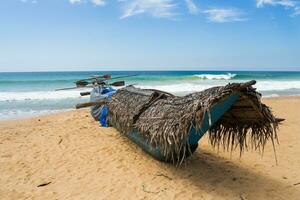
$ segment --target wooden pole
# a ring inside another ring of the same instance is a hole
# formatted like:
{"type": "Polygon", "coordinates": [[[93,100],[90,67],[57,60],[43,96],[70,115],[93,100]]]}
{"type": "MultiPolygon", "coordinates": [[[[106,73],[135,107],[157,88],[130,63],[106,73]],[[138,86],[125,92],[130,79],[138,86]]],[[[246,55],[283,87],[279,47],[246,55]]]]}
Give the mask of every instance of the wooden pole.
{"type": "Polygon", "coordinates": [[[241,89],[244,89],[252,85],[256,84],[256,80],[253,80],[246,82],[242,84],[241,89]]]}
{"type": "Polygon", "coordinates": [[[79,109],[92,106],[100,106],[105,104],[106,102],[106,101],[104,98],[103,100],[92,102],[80,103],[76,105],[76,109],[79,109]]]}
{"type": "Polygon", "coordinates": [[[81,92],[80,94],[81,96],[85,96],[90,95],[90,92],[81,92]]]}

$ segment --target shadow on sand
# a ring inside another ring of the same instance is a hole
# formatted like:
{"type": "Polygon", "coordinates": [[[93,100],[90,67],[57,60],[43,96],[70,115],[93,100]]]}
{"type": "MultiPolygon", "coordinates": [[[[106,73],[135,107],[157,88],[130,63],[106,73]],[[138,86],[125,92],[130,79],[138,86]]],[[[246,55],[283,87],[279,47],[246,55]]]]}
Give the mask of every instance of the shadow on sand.
{"type": "MultiPolygon", "coordinates": [[[[137,145],[128,139],[121,136],[119,137],[124,145],[116,145],[115,149],[122,148],[119,150],[123,153],[125,145],[129,152],[135,152],[137,157],[142,157],[137,160],[143,160],[142,165],[154,164],[159,172],[169,177],[176,183],[176,187],[180,187],[190,193],[189,187],[199,188],[198,193],[205,191],[207,194],[211,194],[211,199],[227,199],[250,200],[263,200],[268,199],[275,200],[284,199],[293,200],[300,199],[300,185],[293,185],[289,179],[285,179],[279,174],[277,178],[275,173],[273,172],[279,169],[273,170],[272,178],[268,173],[258,172],[254,169],[255,162],[251,167],[245,167],[238,164],[229,159],[219,156],[218,154],[204,149],[198,148],[185,164],[179,167],[177,167],[172,164],[163,162],[156,160],[137,146],[137,145]],[[184,185],[177,185],[176,181],[184,179],[184,185]]],[[[135,162],[134,158],[132,158],[132,154],[128,154],[126,158],[129,162],[135,162]]],[[[274,166],[270,166],[270,168],[277,167],[281,167],[276,165],[274,160],[274,166]]],[[[243,159],[247,159],[244,154],[243,159]]],[[[199,199],[197,195],[194,199],[199,199]]]]}
{"type": "Polygon", "coordinates": [[[208,151],[199,148],[188,161],[186,165],[178,168],[172,167],[168,168],[174,179],[187,179],[193,185],[200,189],[218,196],[221,197],[236,197],[236,199],[273,199],[271,200],[280,199],[296,199],[300,198],[300,190],[295,186],[288,183],[280,177],[276,180],[266,174],[258,173],[250,169],[238,165],[227,159],[221,157],[208,151]]]}

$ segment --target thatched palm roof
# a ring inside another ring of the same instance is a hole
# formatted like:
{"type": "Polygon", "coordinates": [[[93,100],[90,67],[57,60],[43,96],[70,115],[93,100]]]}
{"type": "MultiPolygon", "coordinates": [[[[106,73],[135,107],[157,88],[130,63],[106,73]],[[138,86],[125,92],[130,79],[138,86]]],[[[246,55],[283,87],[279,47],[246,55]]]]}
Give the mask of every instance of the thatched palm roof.
{"type": "Polygon", "coordinates": [[[136,128],[143,137],[149,140],[152,146],[159,145],[162,149],[165,157],[178,161],[184,159],[177,156],[183,151],[188,151],[187,143],[189,131],[192,127],[200,128],[202,124],[205,112],[209,113],[213,105],[230,95],[238,93],[240,97],[228,111],[209,129],[209,139],[212,145],[219,148],[221,146],[225,149],[232,150],[239,146],[240,153],[249,146],[262,151],[268,140],[273,141],[277,139],[276,130],[279,124],[268,107],[260,102],[261,95],[251,86],[255,81],[243,84],[235,83],[224,86],[215,87],[199,92],[194,93],[181,97],[171,95],[171,94],[155,90],[144,90],[129,86],[119,90],[108,100],[109,122],[121,132],[127,134],[131,129],[136,128]]]}

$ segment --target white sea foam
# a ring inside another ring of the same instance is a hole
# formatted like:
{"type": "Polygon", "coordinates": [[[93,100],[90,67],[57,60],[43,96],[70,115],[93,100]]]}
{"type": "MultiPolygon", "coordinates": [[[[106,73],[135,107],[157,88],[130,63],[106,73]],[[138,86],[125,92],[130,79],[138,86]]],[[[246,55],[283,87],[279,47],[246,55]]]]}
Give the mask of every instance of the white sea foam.
{"type": "Polygon", "coordinates": [[[79,91],[75,90],[71,90],[67,91],[40,91],[20,92],[0,92],[0,101],[15,101],[34,100],[55,100],[71,98],[83,98],[81,97],[80,96],[79,91]]]}
{"type": "MultiPolygon", "coordinates": [[[[67,90],[65,91],[42,91],[20,92],[0,92],[0,102],[20,101],[41,100],[62,100],[70,98],[75,99],[88,98],[88,96],[84,97],[81,97],[78,90],[67,90]]],[[[148,85],[139,84],[137,87],[144,88],[149,88],[161,90],[177,94],[185,94],[204,90],[214,86],[226,85],[230,81],[226,80],[209,80],[211,81],[189,82],[164,84],[148,85]]],[[[278,92],[283,92],[289,90],[293,90],[300,92],[300,81],[278,81],[266,80],[264,81],[258,81],[254,87],[256,87],[258,92],[268,92],[269,91],[275,94],[278,92]]],[[[88,91],[91,89],[87,89],[84,91],[88,91]]]]}
{"type": "Polygon", "coordinates": [[[12,110],[1,110],[0,115],[0,120],[18,119],[26,118],[31,117],[43,115],[45,115],[62,112],[65,111],[69,111],[73,109],[62,109],[56,110],[58,109],[52,110],[22,110],[14,109],[12,110]]]}
{"type": "Polygon", "coordinates": [[[161,90],[173,93],[193,92],[200,91],[208,88],[212,86],[208,84],[203,84],[185,83],[181,83],[183,84],[178,84],[160,85],[138,85],[137,87],[144,89],[154,89],[161,90]]]}
{"type": "Polygon", "coordinates": [[[197,74],[193,76],[200,78],[201,79],[216,80],[229,80],[235,77],[237,75],[235,74],[228,73],[226,74],[197,74]]]}
{"type": "Polygon", "coordinates": [[[258,90],[259,91],[280,91],[294,89],[300,89],[300,81],[257,81],[256,85],[254,85],[258,90]]]}
{"type": "Polygon", "coordinates": [[[275,93],[271,94],[264,95],[264,97],[272,98],[275,97],[279,97],[281,95],[277,94],[273,94],[275,93]]]}
{"type": "MultiPolygon", "coordinates": [[[[200,91],[207,89],[214,86],[226,85],[229,81],[221,81],[223,82],[217,81],[219,82],[199,83],[183,83],[179,84],[159,85],[140,85],[137,87],[144,88],[151,88],[155,89],[162,90],[173,93],[186,93],[200,91]]],[[[287,90],[297,89],[300,90],[300,81],[258,81],[256,85],[253,86],[259,91],[265,92],[268,91],[277,91],[281,92],[287,90]]]]}
{"type": "MultiPolygon", "coordinates": [[[[0,92],[0,119],[6,119],[21,118],[52,113],[73,108],[76,103],[88,101],[89,96],[81,97],[79,93],[81,91],[89,91],[90,89],[78,90],[54,91],[42,91],[20,92],[0,92]]],[[[135,87],[163,90],[178,95],[184,95],[193,92],[197,92],[216,86],[225,85],[230,82],[234,82],[231,80],[216,80],[196,81],[174,82],[167,84],[164,82],[153,84],[147,84],[140,83],[135,87]]],[[[285,80],[281,81],[277,80],[260,80],[253,86],[257,88],[257,91],[262,93],[264,97],[270,97],[294,95],[300,95],[300,80],[285,80]]],[[[241,82],[240,80],[235,82],[241,82]]]]}

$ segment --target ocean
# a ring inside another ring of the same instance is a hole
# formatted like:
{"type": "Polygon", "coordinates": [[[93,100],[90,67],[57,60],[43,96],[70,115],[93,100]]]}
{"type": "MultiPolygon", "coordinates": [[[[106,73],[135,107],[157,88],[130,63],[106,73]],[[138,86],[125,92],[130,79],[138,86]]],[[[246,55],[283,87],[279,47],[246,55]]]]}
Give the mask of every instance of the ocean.
{"type": "Polygon", "coordinates": [[[127,84],[135,84],[136,87],[145,88],[152,88],[162,90],[173,93],[177,95],[184,95],[193,92],[200,91],[207,88],[220,85],[224,85],[230,82],[245,82],[253,79],[257,80],[256,88],[264,97],[270,97],[300,95],[300,71],[294,72],[249,71],[111,71],[87,71],[81,72],[10,72],[0,73],[0,119],[8,119],[25,118],[27,117],[74,109],[74,105],[80,102],[87,102],[89,98],[80,96],[78,91],[87,91],[90,89],[78,90],[73,90],[55,91],[55,89],[74,86],[74,81],[80,79],[99,74],[111,74],[114,76],[137,75],[132,77],[124,78],[127,84]]]}

